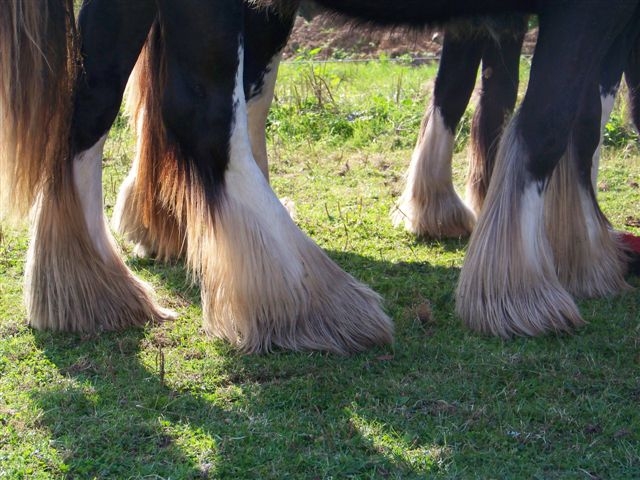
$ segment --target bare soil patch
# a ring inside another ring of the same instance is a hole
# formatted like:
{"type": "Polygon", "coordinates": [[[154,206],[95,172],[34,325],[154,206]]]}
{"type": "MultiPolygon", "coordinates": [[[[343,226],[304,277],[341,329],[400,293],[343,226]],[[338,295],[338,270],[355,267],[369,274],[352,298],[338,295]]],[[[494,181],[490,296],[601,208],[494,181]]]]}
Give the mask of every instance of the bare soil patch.
{"type": "MultiPolygon", "coordinates": [[[[382,56],[393,58],[408,56],[418,61],[426,59],[438,59],[441,52],[443,36],[442,29],[438,28],[421,31],[408,31],[402,28],[388,29],[376,29],[351,26],[329,14],[318,14],[310,22],[299,16],[296,21],[291,37],[283,55],[285,59],[303,58],[311,51],[320,50],[313,55],[314,59],[322,60],[335,59],[376,59],[382,56]]],[[[525,40],[524,53],[532,53],[538,29],[531,29],[525,40]]]]}

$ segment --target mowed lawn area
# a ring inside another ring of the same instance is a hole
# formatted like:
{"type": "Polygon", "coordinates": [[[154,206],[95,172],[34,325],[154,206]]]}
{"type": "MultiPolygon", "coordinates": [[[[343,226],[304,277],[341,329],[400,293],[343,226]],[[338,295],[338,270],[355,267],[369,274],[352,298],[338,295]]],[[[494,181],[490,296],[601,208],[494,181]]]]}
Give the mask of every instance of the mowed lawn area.
{"type": "MultiPolygon", "coordinates": [[[[132,245],[120,242],[132,271],[153,284],[164,304],[180,313],[176,321],[121,332],[93,335],[41,332],[28,328],[22,298],[23,269],[28,237],[26,229],[5,227],[0,250],[0,478],[229,479],[469,479],[640,479],[640,279],[629,278],[632,289],[616,297],[578,301],[586,325],[573,334],[507,341],[482,337],[468,331],[454,313],[454,291],[467,244],[466,239],[425,242],[391,225],[389,213],[403,186],[403,180],[437,65],[412,66],[383,59],[369,63],[290,63],[283,65],[268,128],[272,183],[278,195],[295,201],[297,223],[346,270],[379,292],[396,327],[395,344],[346,358],[317,353],[278,352],[261,356],[242,356],[226,344],[202,333],[199,292],[181,263],[169,265],[132,256],[132,245]]],[[[640,152],[637,138],[626,125],[624,101],[618,105],[606,132],[597,196],[615,227],[640,235],[640,152]]],[[[105,157],[105,202],[110,215],[118,187],[132,162],[135,139],[121,117],[110,136],[105,157]]],[[[456,187],[463,191],[470,108],[458,133],[454,167],[456,187]]]]}

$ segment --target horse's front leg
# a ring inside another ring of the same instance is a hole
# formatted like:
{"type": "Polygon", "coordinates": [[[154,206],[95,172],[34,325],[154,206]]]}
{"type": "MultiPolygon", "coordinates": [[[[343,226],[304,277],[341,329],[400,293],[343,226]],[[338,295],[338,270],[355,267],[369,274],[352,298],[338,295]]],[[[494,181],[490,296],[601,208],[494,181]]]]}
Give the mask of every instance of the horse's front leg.
{"type": "Polygon", "coordinates": [[[122,261],[105,221],[102,201],[102,154],[107,133],[118,112],[125,84],[156,12],[154,1],[94,0],[85,2],[79,20],[83,65],[78,78],[70,136],[70,157],[58,157],[52,181],[44,189],[36,206],[32,240],[27,260],[25,294],[30,323],[35,327],[79,331],[96,331],[117,329],[165,317],[169,314],[155,304],[149,287],[134,276],[122,261]]]}
{"type": "Polygon", "coordinates": [[[434,238],[468,236],[472,231],[476,217],[463,202],[455,191],[452,178],[452,160],[454,144],[454,133],[470,99],[486,38],[479,32],[473,31],[465,36],[457,32],[446,32],[432,100],[422,121],[419,135],[406,176],[406,186],[392,213],[392,218],[395,225],[403,224],[408,231],[419,236],[434,238]]]}
{"type": "Polygon", "coordinates": [[[213,335],[226,339],[246,352],[265,352],[277,347],[296,350],[323,350],[344,354],[391,341],[391,322],[381,309],[377,295],[343,271],[295,225],[273,192],[253,156],[248,130],[247,107],[243,85],[243,3],[231,0],[185,0],[179,3],[167,0],[160,3],[166,47],[166,75],[162,110],[167,137],[179,151],[171,180],[163,190],[165,203],[173,207],[186,226],[188,263],[200,280],[205,329],[213,335]]]}
{"type": "MultiPolygon", "coordinates": [[[[160,192],[165,178],[155,166],[161,158],[175,156],[181,152],[172,149],[164,150],[168,140],[159,136],[164,130],[160,122],[162,87],[160,70],[164,53],[164,41],[156,30],[149,38],[136,66],[130,82],[127,105],[138,139],[135,158],[129,174],[121,186],[114,211],[113,222],[115,228],[136,244],[135,251],[140,256],[153,256],[166,260],[183,257],[187,248],[186,235],[182,222],[175,217],[175,213],[163,203],[160,192]]],[[[281,54],[293,26],[295,12],[288,15],[276,13],[271,8],[257,9],[245,5],[245,27],[244,83],[250,139],[253,155],[266,178],[269,179],[266,138],[266,119],[272,101],[281,54]]]]}

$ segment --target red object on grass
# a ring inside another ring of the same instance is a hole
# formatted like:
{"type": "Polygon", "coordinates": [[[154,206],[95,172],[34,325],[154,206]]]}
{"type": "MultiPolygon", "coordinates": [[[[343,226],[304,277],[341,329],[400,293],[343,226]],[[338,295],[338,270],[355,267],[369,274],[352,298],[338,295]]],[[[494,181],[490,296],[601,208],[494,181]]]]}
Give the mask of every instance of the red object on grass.
{"type": "Polygon", "coordinates": [[[635,253],[640,254],[640,237],[629,233],[624,232],[620,232],[620,236],[626,248],[630,251],[635,253]]]}

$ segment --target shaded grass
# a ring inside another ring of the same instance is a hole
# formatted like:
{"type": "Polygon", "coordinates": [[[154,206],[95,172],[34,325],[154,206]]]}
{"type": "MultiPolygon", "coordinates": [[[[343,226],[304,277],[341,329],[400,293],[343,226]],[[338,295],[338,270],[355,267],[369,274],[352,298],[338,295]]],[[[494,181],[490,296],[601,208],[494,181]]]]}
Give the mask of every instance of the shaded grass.
{"type": "MultiPolygon", "coordinates": [[[[6,229],[0,253],[0,478],[365,478],[514,478],[575,479],[640,477],[640,297],[636,289],[614,298],[580,301],[581,312],[589,323],[573,335],[504,341],[470,334],[453,312],[454,290],[466,245],[465,241],[424,242],[390,226],[388,214],[398,194],[426,97],[423,85],[434,69],[378,64],[369,69],[359,66],[325,66],[324,75],[334,100],[320,106],[301,66],[285,66],[269,128],[273,186],[279,195],[295,199],[299,223],[342,267],[380,292],[396,325],[396,345],[347,358],[280,352],[267,356],[240,356],[225,344],[208,338],[202,333],[198,291],[182,267],[127,257],[132,270],[155,286],[164,303],[180,313],[177,321],[119,333],[90,336],[36,332],[26,327],[21,292],[26,232],[6,229]],[[338,125],[361,122],[348,136],[341,129],[325,130],[328,118],[338,125]],[[350,121],[352,112],[370,112],[350,121]],[[392,128],[410,118],[403,129],[392,128]]],[[[599,198],[615,226],[640,234],[640,230],[625,226],[628,217],[638,216],[640,157],[630,138],[604,153],[599,198]]],[[[122,123],[111,135],[106,153],[105,200],[109,210],[132,155],[133,141],[122,123]]],[[[459,187],[464,176],[464,129],[454,164],[459,187]]]]}

